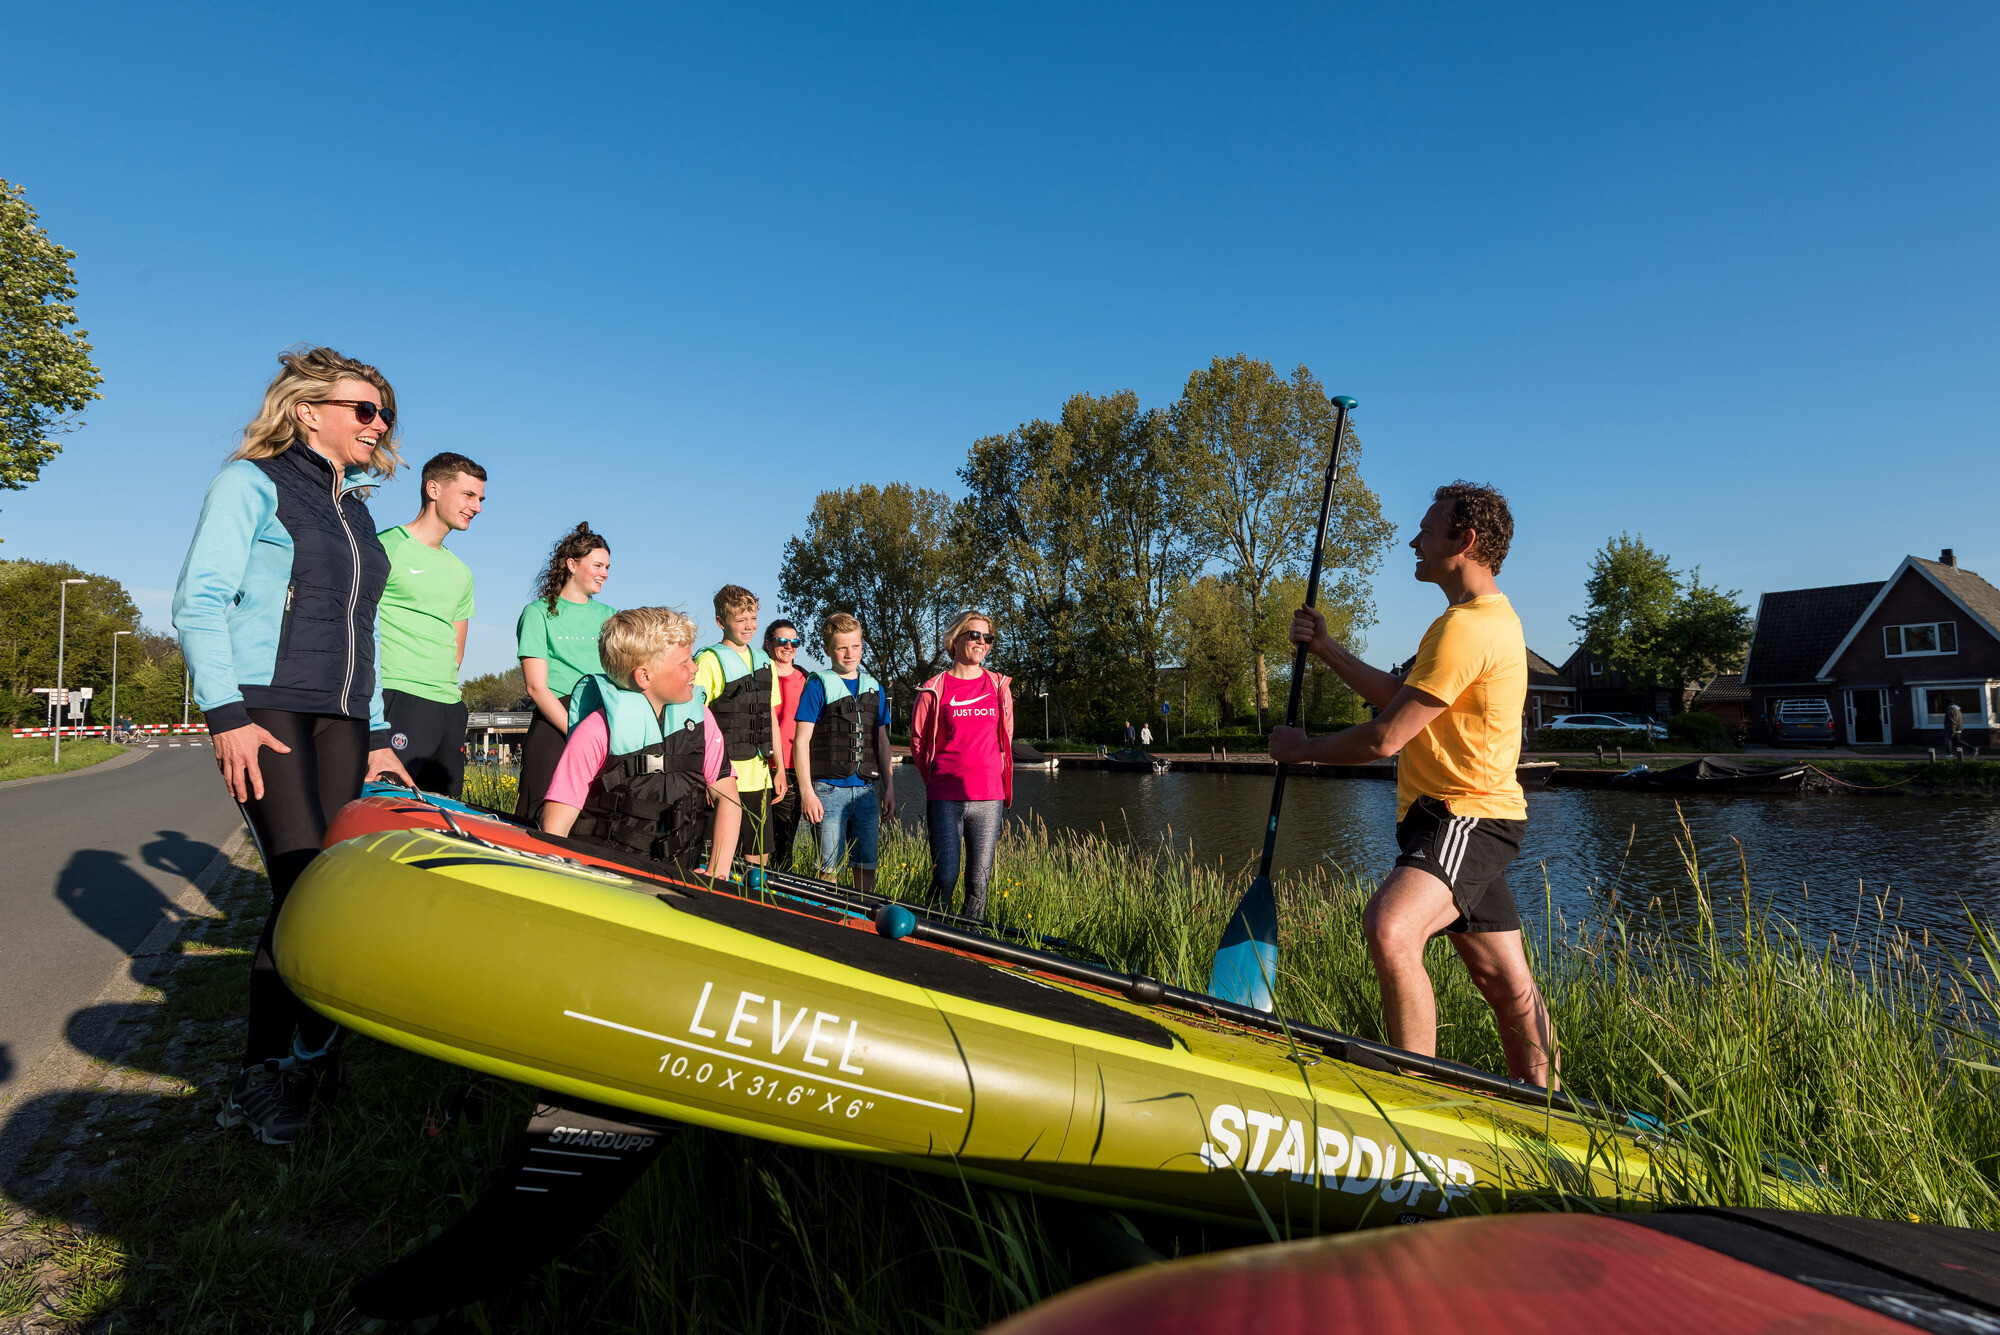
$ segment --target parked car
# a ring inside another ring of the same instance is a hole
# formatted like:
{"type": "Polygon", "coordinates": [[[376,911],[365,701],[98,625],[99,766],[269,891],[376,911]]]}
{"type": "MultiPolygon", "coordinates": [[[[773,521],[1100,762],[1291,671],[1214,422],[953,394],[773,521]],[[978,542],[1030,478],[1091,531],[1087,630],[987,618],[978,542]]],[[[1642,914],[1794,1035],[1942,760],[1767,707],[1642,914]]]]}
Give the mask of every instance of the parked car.
{"type": "Polygon", "coordinates": [[[1829,703],[1823,698],[1807,697],[1775,700],[1772,714],[1766,721],[1766,733],[1772,745],[1789,745],[1808,744],[1832,747],[1836,745],[1834,722],[1829,703]]]}
{"type": "Polygon", "coordinates": [[[1595,730],[1623,730],[1643,733],[1653,739],[1665,739],[1667,730],[1638,715],[1592,714],[1572,714],[1560,716],[1543,726],[1550,729],[1595,730]]]}

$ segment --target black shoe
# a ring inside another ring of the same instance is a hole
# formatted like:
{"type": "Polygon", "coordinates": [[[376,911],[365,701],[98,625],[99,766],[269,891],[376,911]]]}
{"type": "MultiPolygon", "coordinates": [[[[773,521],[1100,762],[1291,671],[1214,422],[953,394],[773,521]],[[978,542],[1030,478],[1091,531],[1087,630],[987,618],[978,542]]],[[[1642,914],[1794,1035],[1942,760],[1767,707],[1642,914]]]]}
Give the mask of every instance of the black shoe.
{"type": "Polygon", "coordinates": [[[272,1146],[286,1146],[294,1142],[307,1123],[306,1101],[296,1081],[276,1058],[241,1070],[216,1120],[219,1127],[230,1128],[246,1122],[260,1143],[272,1146]]]}

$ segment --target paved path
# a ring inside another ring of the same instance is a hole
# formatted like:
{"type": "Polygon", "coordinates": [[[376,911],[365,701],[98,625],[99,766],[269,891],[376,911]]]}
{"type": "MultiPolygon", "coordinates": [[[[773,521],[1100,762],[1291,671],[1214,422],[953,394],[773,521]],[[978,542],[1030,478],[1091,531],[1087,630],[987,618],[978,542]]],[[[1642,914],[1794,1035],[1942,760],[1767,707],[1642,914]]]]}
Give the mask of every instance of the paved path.
{"type": "Polygon", "coordinates": [[[86,1010],[157,926],[183,914],[176,902],[211,864],[242,822],[222,785],[205,739],[191,739],[200,745],[147,749],[136,762],[0,789],[0,1115],[27,1075],[62,1042],[71,1019],[86,1010]]]}

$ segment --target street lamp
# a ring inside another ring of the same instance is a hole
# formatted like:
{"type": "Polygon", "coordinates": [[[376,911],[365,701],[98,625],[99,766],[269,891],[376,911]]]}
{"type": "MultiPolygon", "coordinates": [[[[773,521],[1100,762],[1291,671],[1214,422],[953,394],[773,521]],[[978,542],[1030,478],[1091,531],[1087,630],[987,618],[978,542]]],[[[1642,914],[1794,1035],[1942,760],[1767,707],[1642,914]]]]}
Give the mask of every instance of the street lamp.
{"type": "Polygon", "coordinates": [[[1044,740],[1049,738],[1048,692],[1045,685],[1038,693],[1044,701],[1045,717],[1044,740]]]}
{"type": "Polygon", "coordinates": [[[68,586],[86,583],[82,578],[59,580],[60,590],[59,613],[59,644],[56,692],[58,702],[52,759],[59,765],[63,718],[68,705],[67,697],[64,691],[64,639],[66,632],[66,599],[68,586]]]}
{"type": "Polygon", "coordinates": [[[134,634],[132,631],[120,630],[113,633],[113,654],[111,692],[110,723],[107,738],[115,742],[118,724],[117,701],[117,678],[118,646],[117,641],[119,637],[134,634]]]}

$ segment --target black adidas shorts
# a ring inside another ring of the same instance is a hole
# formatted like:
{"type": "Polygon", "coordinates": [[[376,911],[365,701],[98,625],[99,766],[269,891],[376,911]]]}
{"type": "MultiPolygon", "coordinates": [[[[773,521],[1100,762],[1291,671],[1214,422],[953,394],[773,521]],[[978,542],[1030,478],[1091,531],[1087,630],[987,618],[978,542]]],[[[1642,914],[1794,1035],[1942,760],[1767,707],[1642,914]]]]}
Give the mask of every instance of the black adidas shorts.
{"type": "Polygon", "coordinates": [[[1520,919],[1505,873],[1508,864],[1518,855],[1526,821],[1453,816],[1442,800],[1426,796],[1417,798],[1396,828],[1400,854],[1394,865],[1418,868],[1447,883],[1461,915],[1446,930],[1456,934],[1519,931],[1520,919]]]}
{"type": "Polygon", "coordinates": [[[384,711],[391,730],[390,746],[420,789],[459,798],[465,761],[463,750],[469,709],[465,702],[439,702],[394,689],[383,691],[384,711]]]}

